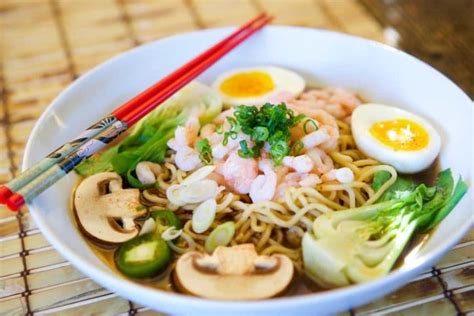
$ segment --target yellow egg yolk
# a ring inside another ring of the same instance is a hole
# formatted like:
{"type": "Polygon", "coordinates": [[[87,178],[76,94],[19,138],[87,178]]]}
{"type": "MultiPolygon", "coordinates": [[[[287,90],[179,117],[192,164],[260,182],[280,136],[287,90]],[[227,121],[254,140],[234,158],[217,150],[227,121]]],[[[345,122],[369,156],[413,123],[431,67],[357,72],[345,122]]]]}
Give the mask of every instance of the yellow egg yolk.
{"type": "Polygon", "coordinates": [[[271,76],[265,72],[259,71],[248,72],[238,73],[231,76],[223,81],[220,86],[220,90],[227,95],[234,97],[248,97],[259,96],[264,95],[270,92],[274,89],[274,83],[271,76]]]}
{"type": "Polygon", "coordinates": [[[429,142],[429,134],[421,125],[413,121],[403,118],[393,120],[378,122],[371,126],[369,130],[372,136],[385,145],[395,150],[406,151],[416,151],[425,148],[429,142]]]}

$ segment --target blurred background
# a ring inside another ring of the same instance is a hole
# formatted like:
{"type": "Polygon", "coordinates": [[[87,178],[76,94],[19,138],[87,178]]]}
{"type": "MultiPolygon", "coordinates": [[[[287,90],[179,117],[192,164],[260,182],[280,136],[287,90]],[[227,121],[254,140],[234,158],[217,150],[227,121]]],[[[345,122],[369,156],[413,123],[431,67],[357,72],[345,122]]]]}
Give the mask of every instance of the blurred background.
{"type": "MultiPolygon", "coordinates": [[[[463,89],[470,97],[474,98],[474,0],[29,0],[0,0],[0,183],[6,182],[17,173],[27,138],[36,120],[45,108],[65,87],[92,67],[128,49],[169,35],[206,28],[241,24],[264,10],[275,15],[274,24],[294,25],[327,29],[351,34],[382,42],[405,51],[425,61],[445,74],[463,89]]],[[[115,314],[133,315],[155,314],[143,307],[116,296],[84,276],[61,258],[42,236],[32,221],[26,208],[16,216],[0,206],[0,315],[16,315],[38,313],[65,315],[115,314]]],[[[474,313],[474,231],[470,232],[440,263],[400,290],[384,298],[346,314],[449,315],[474,313]]]]}

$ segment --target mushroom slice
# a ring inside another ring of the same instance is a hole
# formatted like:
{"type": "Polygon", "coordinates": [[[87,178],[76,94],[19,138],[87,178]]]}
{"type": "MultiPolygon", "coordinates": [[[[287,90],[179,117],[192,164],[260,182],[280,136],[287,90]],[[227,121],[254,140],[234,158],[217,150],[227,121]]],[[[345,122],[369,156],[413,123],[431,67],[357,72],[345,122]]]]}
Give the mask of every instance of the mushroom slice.
{"type": "Polygon", "coordinates": [[[140,194],[138,189],[122,189],[122,179],[117,173],[109,172],[104,172],[88,177],[82,181],[76,190],[75,195],[74,202],[76,214],[81,227],[87,234],[101,241],[109,243],[122,243],[131,239],[139,234],[139,230],[133,219],[145,215],[147,211],[139,202],[140,194]],[[121,221],[121,225],[117,224],[121,221]]]}
{"type": "Polygon", "coordinates": [[[218,247],[211,256],[195,251],[187,253],[179,258],[173,275],[175,282],[182,291],[195,295],[211,299],[234,300],[255,300],[273,297],[286,289],[292,279],[294,271],[293,263],[286,255],[258,256],[253,244],[244,244],[230,247],[218,247]]]}

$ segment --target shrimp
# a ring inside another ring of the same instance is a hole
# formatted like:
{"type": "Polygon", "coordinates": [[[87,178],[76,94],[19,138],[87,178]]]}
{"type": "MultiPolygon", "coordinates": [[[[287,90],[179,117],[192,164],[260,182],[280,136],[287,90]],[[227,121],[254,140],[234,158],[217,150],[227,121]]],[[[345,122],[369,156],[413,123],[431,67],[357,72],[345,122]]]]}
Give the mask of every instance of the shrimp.
{"type": "Polygon", "coordinates": [[[254,159],[249,159],[241,158],[235,150],[229,156],[224,164],[222,169],[222,173],[228,185],[234,189],[238,193],[242,194],[246,194],[250,192],[250,188],[252,183],[258,175],[258,170],[257,161],[254,159]]]}
{"type": "Polygon", "coordinates": [[[351,183],[354,179],[354,175],[351,169],[350,169],[346,167],[345,167],[337,169],[333,169],[326,173],[320,179],[324,182],[332,181],[336,180],[341,183],[351,183]]]}
{"type": "Polygon", "coordinates": [[[316,174],[312,173],[303,173],[293,172],[288,174],[284,177],[284,181],[279,184],[276,191],[277,193],[275,197],[280,198],[278,197],[283,197],[286,190],[291,187],[313,187],[320,183],[321,183],[321,179],[316,174]]]}
{"type": "Polygon", "coordinates": [[[214,140],[220,140],[216,143],[212,143],[215,144],[212,148],[212,154],[215,159],[222,159],[226,156],[232,151],[239,147],[239,145],[240,141],[245,140],[246,140],[248,145],[251,147],[253,143],[248,135],[241,133],[239,133],[235,139],[229,138],[227,143],[226,145],[222,144],[223,137],[218,138],[217,136],[214,140]]]}
{"type": "Polygon", "coordinates": [[[178,126],[175,130],[175,137],[171,139],[167,143],[168,147],[176,151],[183,147],[191,145],[195,142],[198,136],[199,131],[200,127],[199,121],[197,117],[190,117],[187,121],[184,126],[178,126]]]}
{"type": "Polygon", "coordinates": [[[207,138],[211,137],[214,133],[216,129],[216,126],[213,124],[206,124],[201,128],[200,133],[201,138],[207,138]]]}
{"type": "MultiPolygon", "coordinates": [[[[224,111],[217,116],[214,120],[213,123],[217,125],[224,124],[227,122],[226,117],[231,116],[232,116],[235,110],[233,107],[229,109],[228,110],[224,111]]],[[[224,127],[226,127],[225,125],[224,127]]]]}
{"type": "Polygon", "coordinates": [[[323,109],[333,116],[338,119],[344,119],[351,115],[353,111],[361,102],[355,95],[341,88],[327,88],[323,89],[312,89],[300,95],[297,99],[287,101],[297,110],[296,108],[323,109]]]}
{"type": "Polygon", "coordinates": [[[313,169],[314,165],[312,160],[308,155],[304,154],[305,155],[295,156],[287,156],[283,158],[283,165],[284,165],[293,169],[297,172],[301,173],[305,173],[309,172],[313,169]]]}
{"type": "Polygon", "coordinates": [[[212,155],[214,159],[223,159],[232,149],[233,148],[229,148],[221,143],[216,144],[218,145],[212,146],[212,155]]]}
{"type": "Polygon", "coordinates": [[[280,183],[289,172],[289,168],[283,165],[279,165],[281,166],[275,167],[275,173],[277,174],[278,182],[280,183]]]}
{"type": "Polygon", "coordinates": [[[292,99],[293,99],[294,95],[291,93],[287,91],[281,91],[270,96],[268,100],[268,102],[272,103],[273,104],[279,104],[283,102],[286,102],[292,99]]]}
{"type": "Polygon", "coordinates": [[[225,178],[220,174],[216,172],[211,172],[207,177],[207,179],[213,180],[217,182],[220,185],[225,186],[226,184],[225,178]]]}
{"type": "Polygon", "coordinates": [[[183,146],[185,147],[180,147],[177,151],[175,156],[175,160],[176,166],[180,169],[184,171],[190,171],[195,169],[201,165],[201,161],[199,157],[199,153],[195,150],[188,146],[183,146]]]}
{"type": "MultiPolygon", "coordinates": [[[[341,88],[336,87],[334,88],[326,88],[330,93],[330,97],[328,101],[332,104],[336,105],[340,105],[341,109],[347,115],[351,115],[355,108],[361,104],[361,102],[354,94],[347,91],[341,88]]],[[[337,118],[342,118],[341,116],[337,118]]]]}
{"type": "Polygon", "coordinates": [[[334,169],[334,164],[331,158],[322,150],[318,148],[314,148],[312,149],[306,153],[312,160],[314,164],[314,169],[315,171],[318,175],[326,173],[333,169],[334,169]]]}
{"type": "Polygon", "coordinates": [[[215,181],[220,185],[226,186],[225,185],[227,184],[225,179],[223,175],[223,172],[224,162],[219,160],[214,160],[214,162],[215,170],[211,173],[209,174],[207,178],[215,181]]]}
{"type": "Polygon", "coordinates": [[[319,145],[319,147],[326,151],[335,149],[339,138],[339,130],[336,119],[331,115],[327,112],[323,110],[317,110],[313,110],[311,118],[315,119],[319,124],[319,130],[325,130],[329,137],[328,139],[319,145]]]}
{"type": "Polygon", "coordinates": [[[310,173],[303,177],[302,178],[299,182],[299,185],[303,187],[313,187],[322,182],[319,176],[313,173],[310,173]]]}
{"type": "Polygon", "coordinates": [[[212,150],[212,155],[214,159],[220,160],[224,158],[231,150],[231,149],[226,146],[222,144],[224,136],[222,134],[214,133],[208,137],[212,150]]]}
{"type": "Polygon", "coordinates": [[[304,146],[304,148],[309,149],[313,148],[326,142],[330,139],[330,137],[326,129],[319,129],[301,138],[301,140],[304,146]]]}
{"type": "Polygon", "coordinates": [[[259,169],[265,174],[261,175],[258,175],[252,183],[250,188],[249,195],[253,202],[266,201],[272,200],[275,194],[277,182],[277,175],[273,169],[273,164],[271,160],[265,159],[261,159],[259,162],[259,169]]]}
{"type": "Polygon", "coordinates": [[[288,105],[298,113],[302,113],[317,121],[318,129],[305,136],[304,127],[306,121],[303,122],[294,127],[290,130],[293,140],[300,139],[305,143],[302,139],[306,139],[305,148],[311,148],[313,144],[315,144],[326,151],[335,149],[339,138],[339,129],[335,117],[330,114],[326,111],[318,108],[311,107],[311,104],[301,103],[288,103],[288,105]]]}

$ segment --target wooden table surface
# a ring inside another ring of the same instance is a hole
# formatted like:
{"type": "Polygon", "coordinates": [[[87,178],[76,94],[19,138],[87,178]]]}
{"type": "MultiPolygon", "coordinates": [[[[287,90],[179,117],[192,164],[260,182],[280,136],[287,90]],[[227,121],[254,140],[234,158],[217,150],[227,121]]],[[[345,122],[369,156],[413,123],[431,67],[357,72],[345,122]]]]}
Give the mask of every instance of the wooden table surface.
{"type": "MultiPolygon", "coordinates": [[[[389,44],[404,50],[431,64],[452,79],[472,97],[474,96],[473,41],[474,1],[468,0],[262,0],[0,0],[0,182],[6,182],[18,172],[25,143],[36,120],[49,103],[70,83],[92,67],[119,53],[141,44],[172,34],[210,27],[240,24],[263,10],[276,14],[275,23],[329,29],[361,36],[389,44]]],[[[0,315],[15,315],[36,313],[66,315],[115,314],[155,314],[144,307],[117,296],[84,276],[61,257],[46,241],[33,223],[26,207],[16,216],[0,206],[0,315]]],[[[352,314],[449,315],[474,312],[474,231],[472,231],[432,269],[424,273],[400,290],[372,303],[348,312],[352,314]]]]}

